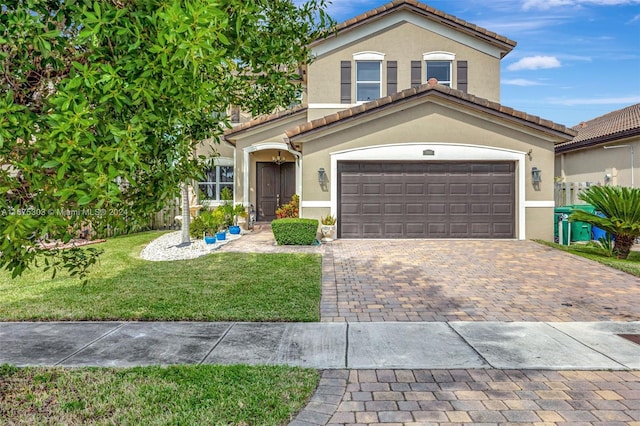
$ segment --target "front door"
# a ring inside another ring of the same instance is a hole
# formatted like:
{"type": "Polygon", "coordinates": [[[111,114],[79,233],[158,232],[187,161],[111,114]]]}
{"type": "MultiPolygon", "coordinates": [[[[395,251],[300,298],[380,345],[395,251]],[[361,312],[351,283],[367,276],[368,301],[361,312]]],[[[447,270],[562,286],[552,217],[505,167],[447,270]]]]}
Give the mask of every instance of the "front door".
{"type": "Polygon", "coordinates": [[[281,206],[290,202],[291,198],[295,193],[295,162],[287,162],[280,165],[270,162],[257,162],[257,221],[270,221],[276,219],[275,210],[281,206]]]}

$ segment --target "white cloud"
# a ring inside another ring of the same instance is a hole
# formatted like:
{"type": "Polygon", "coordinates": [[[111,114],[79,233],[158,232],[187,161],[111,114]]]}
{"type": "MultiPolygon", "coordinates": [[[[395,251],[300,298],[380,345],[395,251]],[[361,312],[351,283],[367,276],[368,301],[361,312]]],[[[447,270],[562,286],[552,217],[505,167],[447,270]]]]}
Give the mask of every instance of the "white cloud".
{"type": "Polygon", "coordinates": [[[545,69],[556,68],[561,67],[561,63],[556,57],[552,56],[533,56],[529,57],[525,57],[514,63],[509,65],[507,69],[511,71],[522,70],[530,70],[545,69]]]}
{"type": "Polygon", "coordinates": [[[509,85],[525,87],[534,86],[538,86],[543,85],[545,84],[537,81],[536,81],[524,79],[504,79],[503,81],[502,79],[502,84],[509,85]]]}
{"type": "Polygon", "coordinates": [[[610,98],[584,98],[562,99],[551,99],[549,103],[560,105],[570,106],[583,105],[599,105],[622,104],[627,104],[631,105],[640,102],[640,95],[635,95],[637,96],[633,96],[610,98]]]}
{"type": "Polygon", "coordinates": [[[568,6],[577,6],[588,5],[605,6],[624,5],[639,4],[640,0],[525,0],[522,6],[524,10],[537,9],[545,10],[557,7],[568,6]]]}

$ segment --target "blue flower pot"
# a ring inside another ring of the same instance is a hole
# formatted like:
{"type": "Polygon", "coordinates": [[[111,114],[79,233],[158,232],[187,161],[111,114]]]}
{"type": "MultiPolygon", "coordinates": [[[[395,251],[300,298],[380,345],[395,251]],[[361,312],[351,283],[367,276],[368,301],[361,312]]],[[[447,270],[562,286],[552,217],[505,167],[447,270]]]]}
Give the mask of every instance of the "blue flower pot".
{"type": "Polygon", "coordinates": [[[216,237],[214,236],[204,236],[204,240],[206,244],[215,244],[216,240],[216,237]]]}
{"type": "Polygon", "coordinates": [[[229,227],[229,233],[232,234],[236,234],[234,235],[240,234],[241,231],[240,226],[236,226],[234,225],[229,227]]]}
{"type": "Polygon", "coordinates": [[[216,237],[218,241],[226,240],[226,232],[223,231],[221,232],[216,233],[216,237]]]}

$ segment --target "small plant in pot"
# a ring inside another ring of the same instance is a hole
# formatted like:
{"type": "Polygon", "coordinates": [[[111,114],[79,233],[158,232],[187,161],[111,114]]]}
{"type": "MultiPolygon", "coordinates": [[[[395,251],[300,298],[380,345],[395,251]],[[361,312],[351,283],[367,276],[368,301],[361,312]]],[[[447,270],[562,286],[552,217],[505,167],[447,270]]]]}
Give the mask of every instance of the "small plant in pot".
{"type": "Polygon", "coordinates": [[[334,215],[328,215],[321,218],[320,232],[321,232],[323,242],[327,242],[332,241],[335,233],[336,223],[337,221],[334,215]]]}
{"type": "Polygon", "coordinates": [[[216,242],[216,234],[220,228],[221,225],[220,216],[213,211],[206,210],[201,212],[191,223],[190,228],[190,233],[193,238],[203,238],[207,244],[212,244],[216,242]]]}
{"type": "Polygon", "coordinates": [[[236,204],[234,207],[232,200],[232,191],[227,187],[222,189],[221,194],[221,198],[224,203],[215,210],[220,209],[224,216],[224,225],[229,228],[229,233],[234,234],[240,234],[240,228],[238,225],[238,217],[246,217],[247,213],[245,207],[241,204],[236,204]]]}

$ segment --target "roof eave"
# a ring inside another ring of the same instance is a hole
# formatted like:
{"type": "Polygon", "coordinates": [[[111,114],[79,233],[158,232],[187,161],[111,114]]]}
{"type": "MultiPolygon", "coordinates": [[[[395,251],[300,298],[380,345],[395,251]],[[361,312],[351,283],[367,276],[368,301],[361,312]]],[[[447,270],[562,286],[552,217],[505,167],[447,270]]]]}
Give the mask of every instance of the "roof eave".
{"type": "Polygon", "coordinates": [[[572,142],[570,141],[556,146],[555,151],[557,153],[564,153],[599,145],[609,142],[613,142],[628,138],[640,136],[640,128],[636,128],[634,129],[629,129],[624,131],[597,137],[577,142],[572,142]]]}

